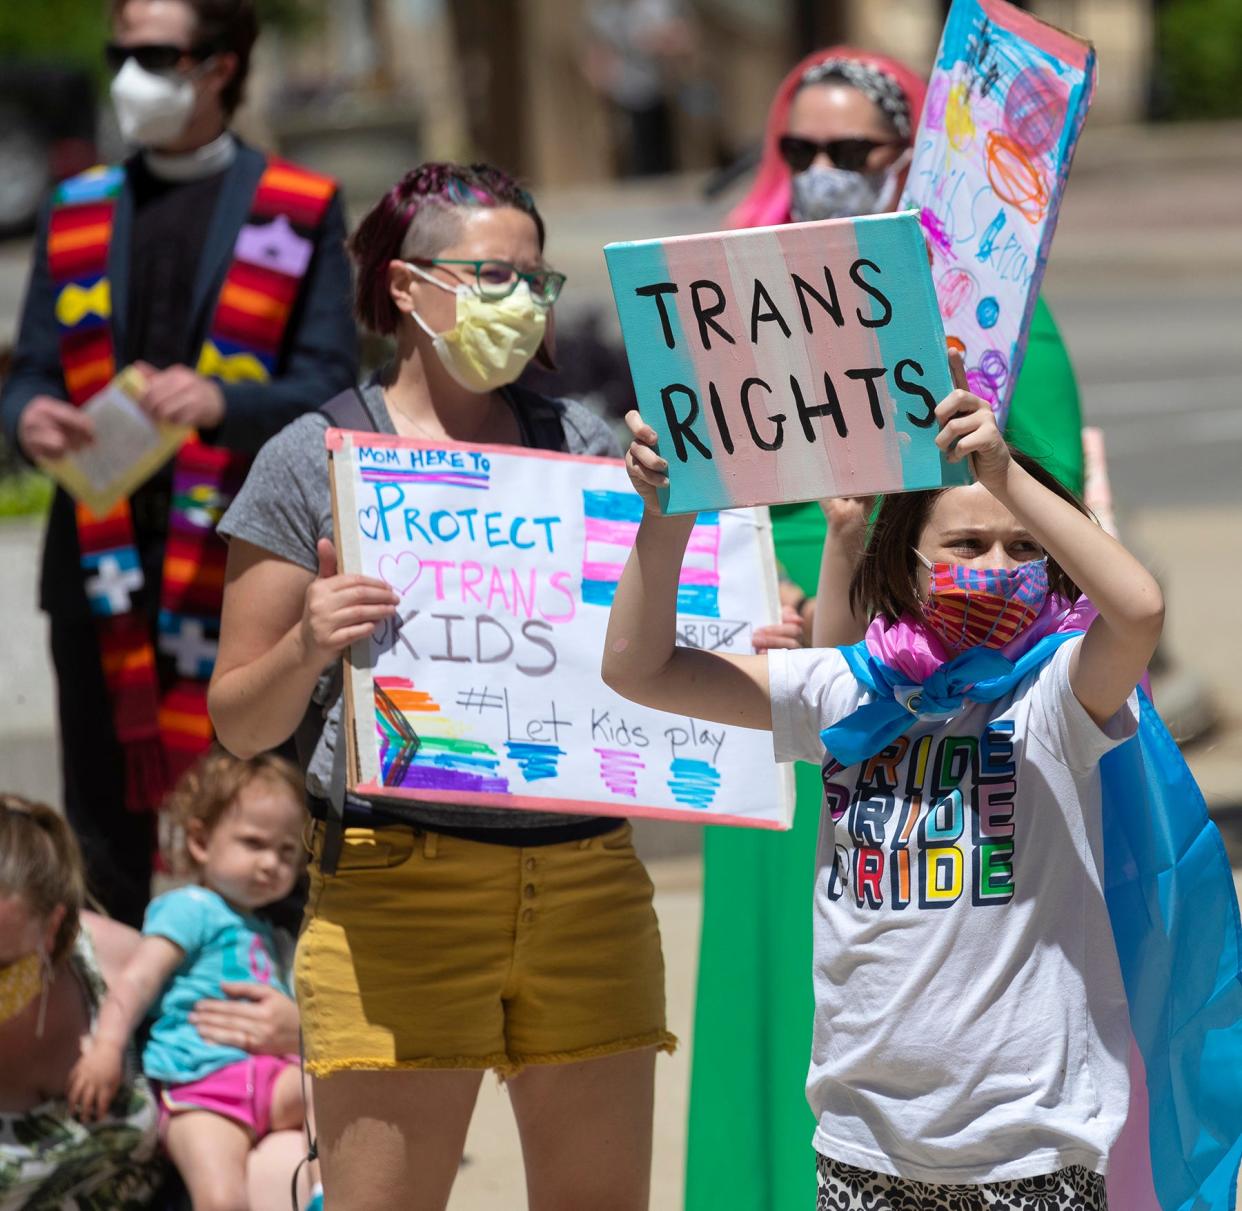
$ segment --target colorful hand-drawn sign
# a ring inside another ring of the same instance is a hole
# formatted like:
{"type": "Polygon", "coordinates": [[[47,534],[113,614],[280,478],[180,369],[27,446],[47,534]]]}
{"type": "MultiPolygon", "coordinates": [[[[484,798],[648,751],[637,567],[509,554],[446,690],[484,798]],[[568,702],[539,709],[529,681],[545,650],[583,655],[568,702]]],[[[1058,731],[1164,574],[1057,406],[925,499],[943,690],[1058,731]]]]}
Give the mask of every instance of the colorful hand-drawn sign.
{"type": "Polygon", "coordinates": [[[939,305],[949,341],[964,349],[970,388],[991,401],[1003,426],[1019,370],[1069,168],[1095,84],[1095,53],[1090,45],[1000,0],[954,0],[944,30],[916,140],[902,206],[918,210],[927,238],[939,305]]]}
{"type": "MultiPolygon", "coordinates": [[[[789,767],[775,765],[766,733],[716,726],[639,707],[615,695],[598,675],[609,609],[643,509],[620,462],[501,447],[471,447],[332,431],[328,433],[338,545],[345,570],[380,577],[401,596],[398,617],[351,651],[346,679],[350,789],[369,797],[624,816],[647,816],[784,829],[793,820],[789,767]]],[[[776,569],[766,510],[700,515],[681,572],[677,606],[679,643],[735,652],[750,652],[752,627],[777,619],[776,569]]]]}
{"type": "Polygon", "coordinates": [[[659,436],[659,448],[670,464],[670,485],[660,496],[666,513],[938,487],[965,481],[965,467],[945,462],[935,444],[934,406],[951,390],[944,341],[917,214],[907,213],[607,245],[605,252],[640,410],[659,436]]]}

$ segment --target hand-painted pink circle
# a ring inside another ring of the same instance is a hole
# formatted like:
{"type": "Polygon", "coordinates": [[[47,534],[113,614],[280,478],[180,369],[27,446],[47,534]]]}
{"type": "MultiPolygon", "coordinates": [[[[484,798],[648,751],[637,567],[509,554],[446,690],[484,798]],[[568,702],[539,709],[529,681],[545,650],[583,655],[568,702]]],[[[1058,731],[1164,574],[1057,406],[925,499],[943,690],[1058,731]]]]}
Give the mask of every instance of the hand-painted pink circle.
{"type": "Polygon", "coordinates": [[[1007,133],[1032,155],[1044,155],[1054,147],[1063,131],[1068,101],[1068,87],[1053,73],[1037,66],[1028,66],[1019,73],[1010,87],[1005,101],[1004,124],[1007,133]]]}
{"type": "Polygon", "coordinates": [[[928,130],[943,130],[945,112],[950,86],[949,78],[942,73],[933,76],[928,89],[925,105],[925,122],[928,130]]]}
{"type": "Polygon", "coordinates": [[[251,940],[249,951],[249,964],[251,976],[260,983],[269,984],[272,978],[273,968],[271,959],[261,939],[256,935],[251,940]]]}
{"type": "Polygon", "coordinates": [[[978,288],[978,284],[973,275],[963,269],[955,268],[947,271],[941,276],[937,285],[937,292],[943,316],[947,318],[953,317],[957,311],[971,303],[978,288]]]}
{"type": "Polygon", "coordinates": [[[967,382],[969,390],[977,396],[989,402],[995,411],[999,401],[997,391],[990,378],[975,368],[967,371],[967,382]]]}

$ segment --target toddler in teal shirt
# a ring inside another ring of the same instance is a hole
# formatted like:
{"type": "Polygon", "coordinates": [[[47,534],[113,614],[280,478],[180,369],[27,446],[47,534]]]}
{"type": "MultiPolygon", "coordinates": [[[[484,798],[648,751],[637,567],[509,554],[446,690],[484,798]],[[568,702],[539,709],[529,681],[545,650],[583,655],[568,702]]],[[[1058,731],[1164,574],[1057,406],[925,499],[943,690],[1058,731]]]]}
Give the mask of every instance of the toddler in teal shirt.
{"type": "Polygon", "coordinates": [[[118,1088],[124,1047],[146,1015],[153,1019],[143,1058],[144,1073],[160,1085],[162,1138],[196,1205],[217,1205],[225,1192],[227,1205],[246,1206],[246,1169],[250,1149],[270,1131],[301,1127],[304,1115],[297,1057],[254,1054],[205,1039],[189,1018],[199,1001],[224,999],[223,985],[233,981],[266,984],[289,996],[272,930],[255,912],[289,894],[301,870],[306,812],[301,777],[289,763],[269,755],[243,761],[216,750],[185,775],[172,794],[172,808],[183,829],[185,854],[197,871],[198,884],[173,890],[148,905],[141,942],[101,1007],[96,1031],[69,1078],[68,1102],[84,1120],[103,1116],[118,1088]]]}

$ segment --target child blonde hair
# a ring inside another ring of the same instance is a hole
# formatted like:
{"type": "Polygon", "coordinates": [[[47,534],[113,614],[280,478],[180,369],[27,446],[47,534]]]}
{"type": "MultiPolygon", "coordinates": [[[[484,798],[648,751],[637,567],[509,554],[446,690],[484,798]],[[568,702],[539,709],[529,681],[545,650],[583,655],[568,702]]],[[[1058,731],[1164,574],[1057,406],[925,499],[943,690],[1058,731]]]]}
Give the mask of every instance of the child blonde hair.
{"type": "Polygon", "coordinates": [[[260,779],[287,786],[299,803],[305,803],[305,787],[302,775],[292,763],[276,754],[265,753],[246,759],[236,757],[221,747],[214,746],[178,780],[165,802],[165,817],[169,829],[167,850],[172,859],[175,873],[191,873],[198,868],[187,849],[186,840],[192,826],[197,823],[204,837],[209,836],[225,813],[247,786],[260,779]]]}

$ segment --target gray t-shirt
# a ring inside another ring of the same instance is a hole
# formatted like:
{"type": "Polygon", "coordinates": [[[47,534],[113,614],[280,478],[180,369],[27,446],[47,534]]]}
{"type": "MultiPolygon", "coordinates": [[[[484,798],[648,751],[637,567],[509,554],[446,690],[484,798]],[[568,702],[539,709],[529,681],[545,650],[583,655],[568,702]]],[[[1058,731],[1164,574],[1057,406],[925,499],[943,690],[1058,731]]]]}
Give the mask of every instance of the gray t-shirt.
{"type": "Polygon", "coordinates": [[[1070,640],[1008,697],[987,705],[967,703],[953,718],[923,721],[866,763],[843,769],[827,757],[819,733],[870,700],[836,648],[768,654],[776,760],[810,760],[822,764],[824,788],[813,909],[815,1020],[807,1092],[817,1123],[815,1150],[835,1161],[924,1182],[982,1184],[1047,1174],[1075,1164],[1101,1173],[1129,1110],[1129,1018],[1103,890],[1100,758],[1138,728],[1135,696],[1101,729],[1071,691],[1068,667],[1079,640],[1070,640]]]}
{"type": "MultiPolygon", "coordinates": [[[[224,538],[239,538],[313,572],[318,571],[317,544],[320,538],[334,538],[328,465],[323,439],[330,422],[321,412],[310,412],[290,424],[262,447],[241,489],[218,527],[224,538]]],[[[518,812],[451,805],[416,805],[403,803],[391,810],[405,819],[431,827],[505,828],[564,825],[593,818],[559,813],[518,812]]],[[[322,712],[323,726],[307,768],[307,789],[314,797],[328,798],[335,748],[341,722],[342,666],[339,661],[319,680],[310,709],[322,712]]],[[[608,424],[582,405],[568,400],[549,401],[560,415],[568,453],[612,457],[619,453],[608,424]]],[[[377,432],[395,434],[380,386],[371,381],[361,391],[377,432]]],[[[516,397],[509,397],[524,432],[529,430],[516,397]]]]}

